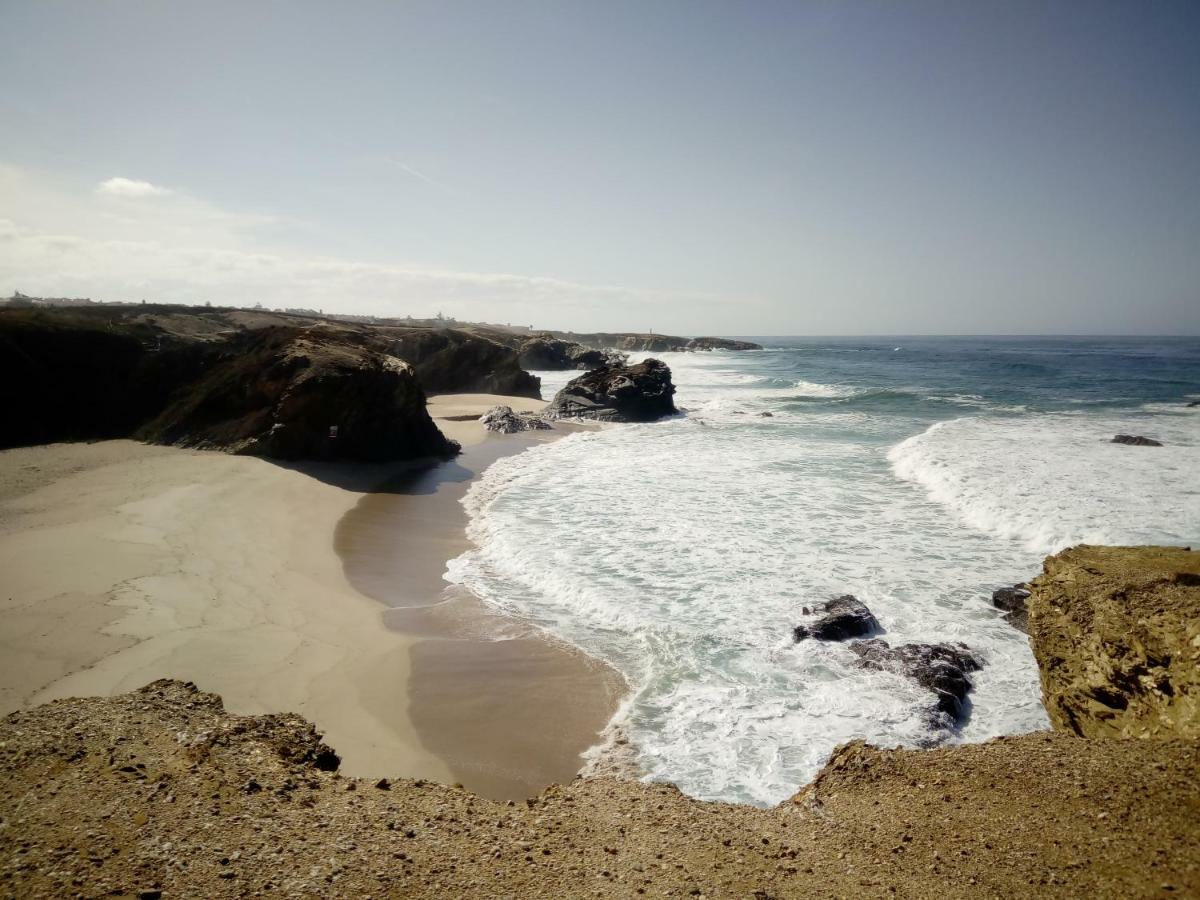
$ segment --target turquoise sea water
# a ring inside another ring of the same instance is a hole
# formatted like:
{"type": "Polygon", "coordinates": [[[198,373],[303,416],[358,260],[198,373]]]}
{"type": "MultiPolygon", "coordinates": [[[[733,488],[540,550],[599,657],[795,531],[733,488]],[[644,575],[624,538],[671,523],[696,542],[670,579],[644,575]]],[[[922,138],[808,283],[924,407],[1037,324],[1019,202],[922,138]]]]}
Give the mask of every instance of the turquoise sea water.
{"type": "MultiPolygon", "coordinates": [[[[1033,577],[1045,555],[1075,543],[1200,543],[1200,409],[1185,406],[1200,395],[1200,339],[775,339],[762,352],[666,354],[686,416],[650,425],[612,426],[505,458],[489,469],[466,497],[476,549],[451,562],[447,578],[467,585],[487,601],[607,660],[625,674],[634,690],[615,721],[631,738],[645,772],[699,797],[769,804],[784,799],[812,777],[838,743],[859,736],[887,745],[976,740],[1045,727],[1035,665],[1025,637],[1006,624],[987,602],[993,588],[1033,577]],[[855,594],[874,610],[891,642],[957,640],[976,648],[987,662],[975,679],[970,716],[956,731],[931,730],[926,714],[928,695],[902,677],[859,670],[846,646],[790,639],[801,608],[846,593],[855,594]],[[1126,447],[1109,442],[1120,431],[1157,438],[1163,448],[1126,447]]],[[[542,373],[546,398],[576,373],[542,373]]]]}

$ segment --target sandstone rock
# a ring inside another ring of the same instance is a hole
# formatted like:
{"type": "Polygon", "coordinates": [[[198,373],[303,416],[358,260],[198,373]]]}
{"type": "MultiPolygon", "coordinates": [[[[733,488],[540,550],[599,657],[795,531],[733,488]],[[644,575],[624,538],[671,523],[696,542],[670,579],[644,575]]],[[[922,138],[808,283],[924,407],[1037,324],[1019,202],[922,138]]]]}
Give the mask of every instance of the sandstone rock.
{"type": "Polygon", "coordinates": [[[1136,436],[1124,434],[1118,434],[1112,439],[1111,443],[1121,444],[1135,446],[1148,446],[1159,447],[1164,445],[1160,442],[1143,436],[1136,436]]]}
{"type": "Polygon", "coordinates": [[[654,358],[633,366],[605,366],[587,373],[569,382],[555,397],[544,414],[553,418],[584,418],[618,422],[650,422],[677,412],[672,399],[675,392],[669,367],[654,358]]]}
{"type": "Polygon", "coordinates": [[[810,638],[825,640],[840,640],[867,635],[879,628],[878,622],[867,606],[852,595],[843,595],[823,605],[817,619],[810,624],[794,626],[793,637],[797,642],[810,638]]]}
{"type": "Polygon", "coordinates": [[[939,724],[952,724],[963,719],[965,697],[973,685],[967,673],[979,670],[983,664],[977,655],[961,643],[909,644],[892,647],[881,638],[850,643],[850,648],[859,658],[858,664],[864,668],[892,672],[912,679],[935,694],[937,711],[943,715],[939,724]]]}
{"type": "Polygon", "coordinates": [[[1152,547],[1104,547],[1080,545],[1045,560],[1043,574],[1030,583],[1029,631],[1040,671],[1045,705],[1054,727],[1088,737],[1174,738],[1200,735],[1200,553],[1186,548],[1152,547]]]}
{"type": "Polygon", "coordinates": [[[486,430],[496,432],[508,434],[529,430],[547,430],[552,427],[544,420],[531,414],[521,414],[515,413],[510,406],[497,406],[490,409],[479,419],[483,424],[486,430]]]}

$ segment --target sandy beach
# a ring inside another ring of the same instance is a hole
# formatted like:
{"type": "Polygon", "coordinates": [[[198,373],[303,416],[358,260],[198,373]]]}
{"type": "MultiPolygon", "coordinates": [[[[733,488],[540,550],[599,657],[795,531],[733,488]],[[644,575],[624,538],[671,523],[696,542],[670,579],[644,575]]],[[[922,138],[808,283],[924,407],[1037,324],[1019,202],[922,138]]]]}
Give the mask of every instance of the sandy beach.
{"type": "Polygon", "coordinates": [[[497,457],[542,438],[488,436],[470,417],[499,402],[533,410],[540,401],[482,395],[432,397],[429,410],[446,434],[464,444],[463,456],[431,469],[403,465],[281,465],[267,460],[115,441],[47,445],[0,452],[0,713],[58,698],[122,693],[164,676],[189,680],[224,697],[229,710],[240,713],[296,711],[315,722],[342,756],[346,773],[364,776],[407,776],[459,783],[494,796],[516,796],[574,775],[579,757],[611,714],[621,685],[612,672],[579,654],[534,635],[496,643],[497,621],[458,597],[454,616],[414,615],[406,631],[404,612],[454,597],[440,577],[446,560],[466,548],[460,498],[470,479],[497,457]],[[535,687],[533,696],[516,693],[524,683],[535,687]]]}

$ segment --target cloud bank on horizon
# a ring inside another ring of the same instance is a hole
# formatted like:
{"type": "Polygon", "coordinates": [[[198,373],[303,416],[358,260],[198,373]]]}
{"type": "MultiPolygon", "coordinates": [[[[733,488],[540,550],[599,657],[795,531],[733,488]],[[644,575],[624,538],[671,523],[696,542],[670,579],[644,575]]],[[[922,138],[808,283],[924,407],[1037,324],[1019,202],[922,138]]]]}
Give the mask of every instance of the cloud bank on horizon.
{"type": "Polygon", "coordinates": [[[351,15],[332,4],[299,0],[286,11],[219,0],[202,6],[48,1],[0,8],[0,285],[0,293],[304,307],[392,316],[433,314],[581,330],[649,329],[689,334],[1200,333],[1200,53],[1200,7],[1186,3],[1047,7],[1034,3],[959,6],[642,4],[570,5],[454,3],[362,6],[351,15]]]}

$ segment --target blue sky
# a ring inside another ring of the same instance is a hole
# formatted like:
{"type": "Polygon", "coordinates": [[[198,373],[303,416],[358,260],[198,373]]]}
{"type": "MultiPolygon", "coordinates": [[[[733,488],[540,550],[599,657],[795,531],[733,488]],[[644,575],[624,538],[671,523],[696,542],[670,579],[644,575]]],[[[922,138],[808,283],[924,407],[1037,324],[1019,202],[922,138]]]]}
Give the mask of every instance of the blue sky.
{"type": "Polygon", "coordinates": [[[318,3],[0,2],[0,292],[306,306],[389,315],[445,313],[462,318],[568,328],[740,334],[873,333],[1200,333],[1200,5],[1192,3],[318,3]]]}

